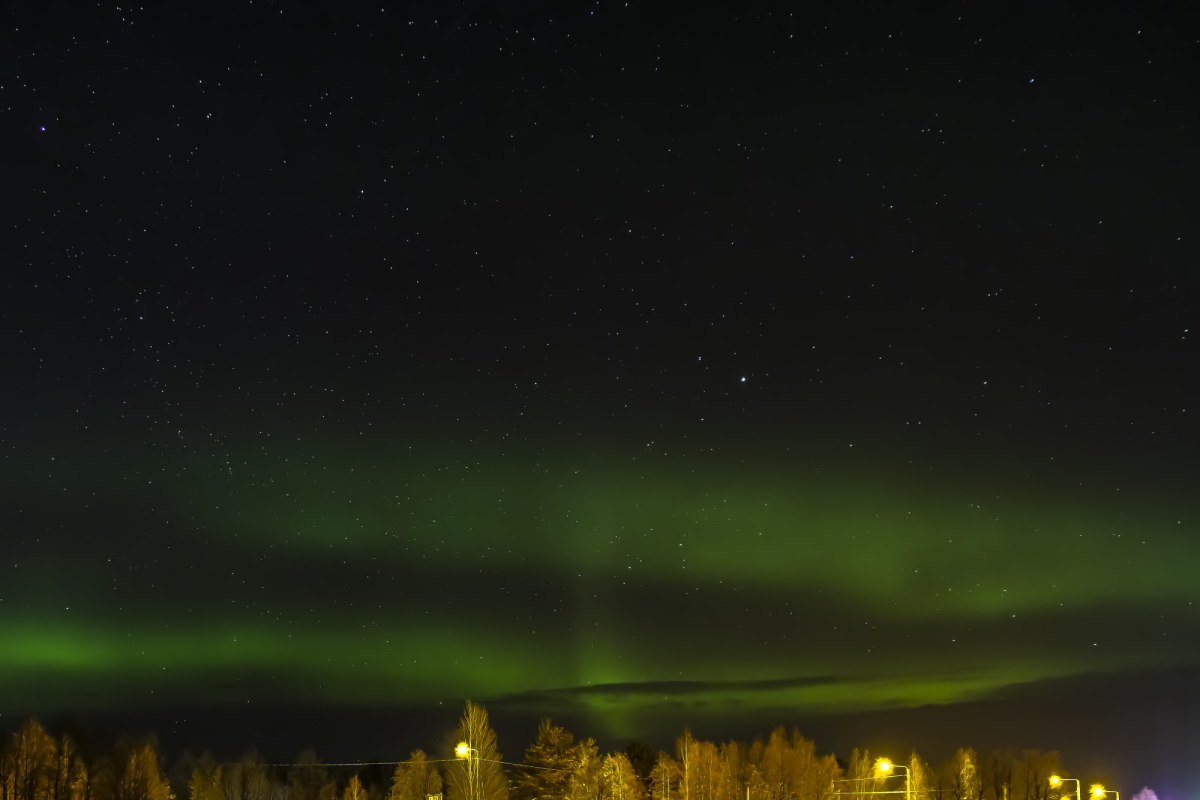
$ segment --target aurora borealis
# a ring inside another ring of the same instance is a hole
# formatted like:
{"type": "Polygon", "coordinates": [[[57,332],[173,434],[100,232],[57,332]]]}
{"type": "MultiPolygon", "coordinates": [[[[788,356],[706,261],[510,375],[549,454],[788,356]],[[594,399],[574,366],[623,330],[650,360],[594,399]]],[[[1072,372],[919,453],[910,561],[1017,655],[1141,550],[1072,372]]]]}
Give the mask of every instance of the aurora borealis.
{"type": "Polygon", "coordinates": [[[1176,761],[1194,742],[1195,702],[1181,695],[1200,667],[1195,479],[1195,123],[1185,26],[1167,10],[909,11],[840,4],[788,11],[589,4],[577,8],[410,4],[402,8],[93,9],[62,18],[29,8],[13,11],[3,41],[2,115],[20,157],[6,166],[1,385],[0,726],[30,715],[155,727],[170,748],[228,729],[228,746],[406,749],[436,738],[468,697],[489,707],[501,733],[546,713],[606,742],[662,741],[687,725],[713,739],[797,724],[826,747],[1039,747],[1119,780],[1183,791],[1196,785],[1176,761]]]}
{"type": "Polygon", "coordinates": [[[4,658],[16,714],[61,707],[95,712],[119,702],[128,710],[305,702],[348,707],[400,707],[474,696],[519,709],[580,716],[609,738],[634,737],[667,708],[696,721],[733,715],[766,720],[975,701],[1012,685],[1090,674],[1189,666],[1195,657],[1188,534],[1161,509],[1086,488],[1048,487],[1032,477],[997,494],[1001,476],[950,476],[935,482],[829,455],[824,467],[749,466],[749,456],[659,452],[632,445],[623,464],[611,443],[583,451],[545,446],[536,457],[494,448],[414,445],[399,457],[376,445],[357,446],[351,459],[338,458],[344,447],[328,443],[315,450],[292,444],[231,457],[218,470],[145,463],[130,471],[106,471],[65,450],[43,456],[51,473],[25,476],[25,492],[50,532],[84,526],[96,512],[124,520],[123,530],[77,543],[65,562],[54,537],[20,543],[7,583],[4,658]]]}

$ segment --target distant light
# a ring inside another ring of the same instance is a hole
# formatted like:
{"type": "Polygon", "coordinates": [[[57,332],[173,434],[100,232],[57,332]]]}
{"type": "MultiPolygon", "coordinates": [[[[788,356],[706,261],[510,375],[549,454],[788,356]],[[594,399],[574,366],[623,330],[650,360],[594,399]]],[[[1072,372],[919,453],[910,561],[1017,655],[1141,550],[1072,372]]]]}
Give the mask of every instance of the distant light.
{"type": "Polygon", "coordinates": [[[470,751],[470,747],[468,743],[464,741],[457,744],[455,748],[455,753],[456,757],[463,758],[469,757],[470,751]]]}
{"type": "Polygon", "coordinates": [[[1051,786],[1056,787],[1060,786],[1062,782],[1061,776],[1057,775],[1051,775],[1049,778],[1049,782],[1051,786]]]}
{"type": "Polygon", "coordinates": [[[1101,798],[1107,793],[1105,787],[1100,784],[1095,784],[1091,786],[1090,792],[1093,797],[1097,798],[1101,798]]]}
{"type": "Polygon", "coordinates": [[[882,772],[891,772],[893,765],[888,758],[881,758],[876,763],[877,769],[882,772]]]}
{"type": "Polygon", "coordinates": [[[747,378],[746,376],[742,376],[739,378],[739,382],[743,383],[747,382],[747,378]]]}
{"type": "Polygon", "coordinates": [[[39,125],[39,128],[38,128],[40,132],[44,132],[47,130],[45,126],[43,125],[39,125]]]}

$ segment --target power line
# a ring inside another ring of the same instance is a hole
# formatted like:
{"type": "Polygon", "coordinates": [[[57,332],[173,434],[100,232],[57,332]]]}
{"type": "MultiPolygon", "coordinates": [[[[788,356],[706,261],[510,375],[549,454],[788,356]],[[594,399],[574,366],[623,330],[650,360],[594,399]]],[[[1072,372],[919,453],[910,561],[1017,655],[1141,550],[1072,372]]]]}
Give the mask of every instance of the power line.
{"type": "Polygon", "coordinates": [[[308,767],[312,768],[325,767],[366,766],[396,765],[418,763],[440,763],[457,761],[459,758],[439,759],[427,759],[417,760],[362,762],[288,762],[270,763],[220,762],[216,766],[283,767],[308,767]]]}
{"type": "MultiPolygon", "coordinates": [[[[282,762],[268,763],[220,762],[216,766],[304,767],[316,768],[321,767],[354,767],[377,766],[395,766],[404,764],[423,763],[448,763],[468,760],[461,757],[434,759],[427,758],[416,760],[361,762],[282,762]]],[[[528,769],[537,769],[561,772],[568,772],[572,770],[485,758],[476,756],[474,760],[500,764],[528,769]]]]}
{"type": "Polygon", "coordinates": [[[528,769],[537,769],[561,772],[571,772],[571,770],[567,769],[549,767],[537,765],[527,764],[512,762],[502,761],[491,759],[479,759],[501,764],[528,769]]]}

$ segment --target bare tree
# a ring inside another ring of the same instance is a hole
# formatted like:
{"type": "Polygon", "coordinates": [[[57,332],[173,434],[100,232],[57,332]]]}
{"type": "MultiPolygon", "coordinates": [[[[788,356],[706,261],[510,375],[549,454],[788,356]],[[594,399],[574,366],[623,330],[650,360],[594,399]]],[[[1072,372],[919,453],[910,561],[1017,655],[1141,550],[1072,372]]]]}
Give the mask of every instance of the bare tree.
{"type": "Polygon", "coordinates": [[[449,800],[508,800],[509,791],[507,778],[503,770],[495,733],[491,727],[486,709],[468,700],[455,733],[455,741],[463,744],[466,750],[460,764],[451,764],[447,770],[446,783],[449,800]]]}

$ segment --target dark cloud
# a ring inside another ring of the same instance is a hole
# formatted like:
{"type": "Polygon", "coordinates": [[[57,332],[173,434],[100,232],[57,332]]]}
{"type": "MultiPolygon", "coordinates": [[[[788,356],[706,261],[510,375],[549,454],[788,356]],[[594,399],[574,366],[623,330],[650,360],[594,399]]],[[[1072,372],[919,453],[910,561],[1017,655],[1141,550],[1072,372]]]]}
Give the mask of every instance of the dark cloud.
{"type": "Polygon", "coordinates": [[[589,698],[599,697],[616,702],[649,698],[659,698],[665,703],[686,703],[689,697],[696,697],[716,692],[741,693],[768,692],[846,682],[846,679],[829,676],[815,676],[765,680],[699,681],[652,681],[599,684],[524,692],[493,698],[490,702],[503,706],[532,707],[553,707],[578,705],[589,698]]]}

